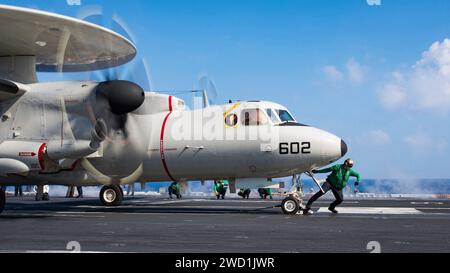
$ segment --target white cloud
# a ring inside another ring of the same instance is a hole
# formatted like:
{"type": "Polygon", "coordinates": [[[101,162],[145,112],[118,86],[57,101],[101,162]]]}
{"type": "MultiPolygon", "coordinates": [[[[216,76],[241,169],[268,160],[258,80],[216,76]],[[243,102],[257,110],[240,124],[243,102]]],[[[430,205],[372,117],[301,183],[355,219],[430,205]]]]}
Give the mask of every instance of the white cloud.
{"type": "Polygon", "coordinates": [[[343,74],[334,66],[329,65],[324,67],[323,67],[322,71],[328,80],[335,81],[339,81],[343,79],[343,74]]]}
{"type": "Polygon", "coordinates": [[[389,135],[389,134],[382,130],[373,130],[366,133],[361,137],[360,142],[363,144],[369,144],[382,145],[390,143],[391,139],[389,135]]]}
{"type": "Polygon", "coordinates": [[[422,54],[422,58],[412,67],[409,70],[402,73],[398,72],[393,73],[393,79],[389,82],[385,84],[379,93],[379,98],[382,105],[390,109],[398,107],[407,107],[413,109],[429,110],[441,113],[447,113],[450,109],[450,40],[446,39],[442,42],[436,42],[426,51],[422,54]]]}
{"type": "Polygon", "coordinates": [[[386,84],[380,94],[380,98],[381,102],[385,107],[390,109],[394,109],[401,106],[406,102],[407,96],[406,92],[403,90],[402,86],[394,84],[386,84]]]}
{"type": "Polygon", "coordinates": [[[325,76],[327,80],[334,81],[340,81],[346,79],[352,84],[360,84],[364,82],[365,78],[366,70],[368,70],[353,59],[349,59],[346,64],[342,71],[334,65],[329,65],[322,67],[322,71],[325,76]]]}
{"type": "Polygon", "coordinates": [[[365,79],[365,68],[364,68],[357,62],[353,59],[351,59],[346,63],[347,74],[349,81],[354,84],[361,84],[365,79]]]}

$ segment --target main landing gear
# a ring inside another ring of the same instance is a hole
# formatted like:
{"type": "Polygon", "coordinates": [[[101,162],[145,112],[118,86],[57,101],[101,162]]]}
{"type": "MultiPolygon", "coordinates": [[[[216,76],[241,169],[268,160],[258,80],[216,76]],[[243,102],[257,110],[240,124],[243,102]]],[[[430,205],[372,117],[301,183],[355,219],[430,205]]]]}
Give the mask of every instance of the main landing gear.
{"type": "Polygon", "coordinates": [[[108,206],[118,206],[122,204],[124,194],[122,188],[118,185],[111,185],[109,186],[105,186],[101,189],[99,197],[103,205],[108,206]]]}

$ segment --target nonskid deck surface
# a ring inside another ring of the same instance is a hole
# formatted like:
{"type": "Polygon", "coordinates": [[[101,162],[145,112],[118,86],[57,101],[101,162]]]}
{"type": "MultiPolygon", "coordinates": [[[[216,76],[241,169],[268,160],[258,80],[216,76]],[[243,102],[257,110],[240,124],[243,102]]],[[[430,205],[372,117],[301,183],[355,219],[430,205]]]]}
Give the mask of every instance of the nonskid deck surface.
{"type": "Polygon", "coordinates": [[[257,199],[245,200],[240,199],[216,200],[207,198],[175,200],[152,197],[142,197],[126,198],[123,206],[111,208],[101,206],[96,198],[78,199],[52,198],[51,202],[36,202],[30,198],[9,198],[5,211],[0,217],[0,252],[53,252],[66,251],[68,244],[79,244],[81,251],[92,252],[243,252],[367,252],[369,242],[379,243],[382,252],[450,252],[450,200],[404,200],[348,200],[339,209],[341,214],[333,215],[327,211],[329,200],[323,200],[316,202],[313,216],[293,216],[283,215],[278,207],[280,201],[261,200],[257,199]]]}

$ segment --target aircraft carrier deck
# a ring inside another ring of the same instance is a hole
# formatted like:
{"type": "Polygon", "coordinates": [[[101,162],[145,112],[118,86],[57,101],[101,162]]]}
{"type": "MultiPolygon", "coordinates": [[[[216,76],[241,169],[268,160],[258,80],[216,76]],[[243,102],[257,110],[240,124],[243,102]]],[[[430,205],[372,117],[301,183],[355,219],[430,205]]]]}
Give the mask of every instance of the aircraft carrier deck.
{"type": "Polygon", "coordinates": [[[369,252],[368,247],[369,242],[378,242],[382,252],[450,252],[450,200],[347,200],[340,209],[340,215],[331,215],[326,209],[330,201],[324,200],[316,202],[316,213],[311,216],[293,216],[283,215],[280,208],[275,207],[280,201],[247,200],[235,199],[225,200],[197,199],[170,200],[149,196],[127,198],[122,206],[114,208],[103,207],[97,198],[75,199],[54,198],[49,202],[35,202],[31,197],[21,198],[8,197],[6,209],[0,217],[0,252],[53,252],[66,251],[67,244],[73,241],[78,242],[83,252],[147,252],[170,253],[174,252],[243,253],[363,252],[369,252]]]}

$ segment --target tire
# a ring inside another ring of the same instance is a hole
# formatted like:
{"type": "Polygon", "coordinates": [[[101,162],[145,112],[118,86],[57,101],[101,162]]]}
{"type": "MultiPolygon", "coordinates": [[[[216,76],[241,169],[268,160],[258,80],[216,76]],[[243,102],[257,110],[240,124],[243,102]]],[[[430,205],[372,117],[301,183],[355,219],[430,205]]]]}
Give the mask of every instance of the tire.
{"type": "Polygon", "coordinates": [[[6,199],[6,194],[4,190],[0,188],[0,213],[2,213],[5,207],[6,199]]]}
{"type": "Polygon", "coordinates": [[[101,201],[104,206],[118,206],[122,204],[123,198],[123,193],[120,186],[114,185],[110,186],[105,186],[101,189],[99,197],[101,201]]]}
{"type": "Polygon", "coordinates": [[[288,197],[282,201],[282,205],[281,207],[284,214],[293,215],[297,214],[300,209],[300,206],[298,200],[292,197],[288,197]]]}

